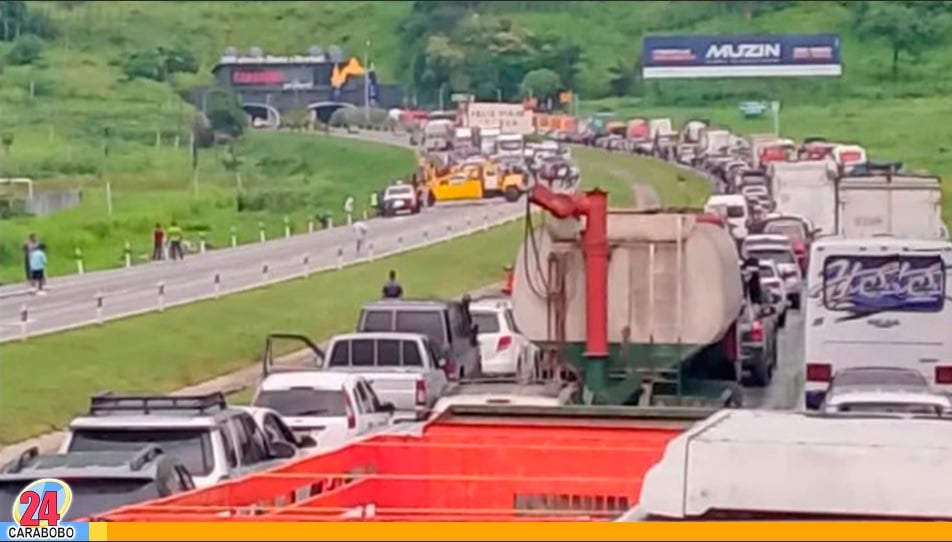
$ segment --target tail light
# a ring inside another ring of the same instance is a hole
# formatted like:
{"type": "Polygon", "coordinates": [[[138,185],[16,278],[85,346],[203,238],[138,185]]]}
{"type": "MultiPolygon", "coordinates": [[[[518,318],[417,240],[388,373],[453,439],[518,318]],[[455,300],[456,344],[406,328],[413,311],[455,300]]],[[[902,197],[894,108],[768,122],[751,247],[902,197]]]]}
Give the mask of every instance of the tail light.
{"type": "Polygon", "coordinates": [[[345,408],[347,420],[347,429],[356,429],[356,416],[352,400],[350,394],[345,392],[345,397],[346,401],[345,408]]]}
{"type": "Polygon", "coordinates": [[[752,322],[749,335],[752,341],[762,341],[764,337],[764,333],[763,324],[759,321],[752,322]]]}
{"type": "Polygon", "coordinates": [[[934,370],[935,383],[940,384],[952,384],[952,366],[936,366],[934,370]]]}
{"type": "Polygon", "coordinates": [[[496,352],[500,352],[508,348],[512,345],[512,336],[501,336],[498,341],[496,348],[496,352]]]}
{"type": "Polygon", "coordinates": [[[427,401],[426,386],[424,380],[417,380],[415,384],[415,404],[419,406],[425,406],[427,401]]]}
{"type": "Polygon", "coordinates": [[[806,367],[806,380],[810,382],[829,382],[832,378],[832,368],[830,364],[820,363],[808,363],[806,367]]]}

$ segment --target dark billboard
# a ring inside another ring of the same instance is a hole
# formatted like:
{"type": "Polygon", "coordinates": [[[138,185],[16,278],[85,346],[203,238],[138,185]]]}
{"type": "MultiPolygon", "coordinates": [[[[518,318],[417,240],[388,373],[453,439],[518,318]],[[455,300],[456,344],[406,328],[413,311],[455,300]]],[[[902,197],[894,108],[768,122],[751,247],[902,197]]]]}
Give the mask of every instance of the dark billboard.
{"type": "Polygon", "coordinates": [[[648,79],[738,77],[779,77],[840,76],[842,72],[839,36],[832,34],[790,34],[792,35],[680,36],[648,36],[644,38],[642,54],[643,78],[648,79]]]}

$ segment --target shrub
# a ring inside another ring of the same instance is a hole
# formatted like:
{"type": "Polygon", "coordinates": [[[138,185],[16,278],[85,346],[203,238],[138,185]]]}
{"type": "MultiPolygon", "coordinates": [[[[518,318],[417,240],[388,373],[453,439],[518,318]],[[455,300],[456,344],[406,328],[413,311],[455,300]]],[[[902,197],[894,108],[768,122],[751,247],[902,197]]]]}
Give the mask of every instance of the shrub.
{"type": "Polygon", "coordinates": [[[39,60],[42,55],[44,44],[43,40],[34,34],[25,34],[16,39],[12,47],[6,55],[6,60],[13,65],[29,65],[39,60]]]}

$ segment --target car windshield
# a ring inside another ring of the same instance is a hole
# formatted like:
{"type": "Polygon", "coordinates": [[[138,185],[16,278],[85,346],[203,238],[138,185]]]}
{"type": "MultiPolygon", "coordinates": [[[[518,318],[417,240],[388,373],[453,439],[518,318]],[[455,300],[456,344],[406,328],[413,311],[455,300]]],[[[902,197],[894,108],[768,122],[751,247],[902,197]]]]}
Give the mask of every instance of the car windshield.
{"type": "Polygon", "coordinates": [[[742,218],[746,215],[746,210],[744,206],[736,205],[731,205],[727,207],[726,214],[728,218],[742,218]]]}
{"type": "Polygon", "coordinates": [[[472,314],[473,323],[477,326],[480,334],[489,333],[497,333],[500,331],[499,320],[497,313],[482,311],[473,311],[472,314]]]}
{"type": "Polygon", "coordinates": [[[395,327],[394,331],[406,333],[416,333],[425,335],[431,339],[435,344],[442,345],[446,342],[444,332],[444,321],[442,312],[438,311],[397,311],[395,321],[395,327]]]}
{"type": "Polygon", "coordinates": [[[862,402],[853,403],[845,402],[835,406],[837,412],[862,413],[888,413],[938,415],[942,414],[942,408],[937,405],[926,403],[914,403],[862,402]]]}
{"type": "Polygon", "coordinates": [[[890,386],[913,387],[928,387],[928,382],[919,372],[884,369],[872,369],[865,369],[839,372],[834,378],[833,384],[837,386],[890,386]]]}
{"type": "Polygon", "coordinates": [[[783,235],[793,239],[803,239],[805,236],[804,226],[800,223],[792,221],[769,221],[764,225],[763,232],[766,234],[772,234],[783,235]]]}
{"type": "Polygon", "coordinates": [[[68,452],[120,451],[124,450],[137,451],[148,445],[157,445],[167,454],[177,457],[194,476],[204,476],[210,473],[214,465],[209,428],[189,429],[169,429],[145,427],[131,429],[105,428],[74,429],[68,452]]]}
{"type": "Polygon", "coordinates": [[[254,406],[264,407],[276,410],[281,416],[295,417],[310,416],[333,417],[346,416],[346,397],[343,390],[326,390],[302,387],[280,390],[261,390],[254,401],[254,406]]]}
{"type": "MultiPolygon", "coordinates": [[[[63,479],[72,489],[72,497],[68,512],[61,520],[70,521],[109,511],[123,506],[156,499],[161,496],[155,483],[148,479],[99,478],[67,478],[63,479]]],[[[0,483],[0,521],[13,522],[12,510],[20,492],[29,482],[25,480],[16,482],[10,481],[0,483]]]]}
{"type": "Polygon", "coordinates": [[[413,191],[412,187],[408,186],[398,186],[386,189],[386,195],[391,196],[397,196],[412,195],[413,191]]]}
{"type": "Polygon", "coordinates": [[[790,251],[775,249],[750,249],[748,252],[749,256],[760,259],[772,260],[779,264],[787,264],[796,263],[793,255],[790,251]]]}

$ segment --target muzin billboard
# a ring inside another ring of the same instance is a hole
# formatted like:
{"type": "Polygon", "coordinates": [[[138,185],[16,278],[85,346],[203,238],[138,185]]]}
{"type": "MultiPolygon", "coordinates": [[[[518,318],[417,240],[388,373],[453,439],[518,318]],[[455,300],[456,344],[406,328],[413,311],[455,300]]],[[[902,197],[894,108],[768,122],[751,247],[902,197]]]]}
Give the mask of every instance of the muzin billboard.
{"type": "Polygon", "coordinates": [[[739,77],[777,77],[840,76],[842,72],[839,36],[832,34],[791,34],[787,35],[768,35],[712,36],[695,35],[673,36],[646,36],[643,43],[642,62],[644,79],[739,77]]]}

